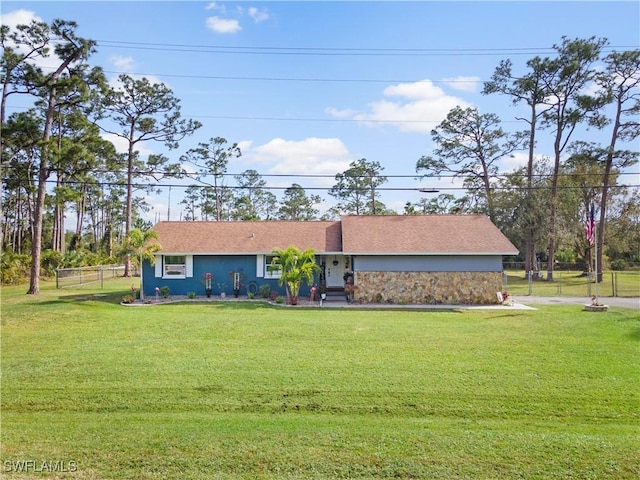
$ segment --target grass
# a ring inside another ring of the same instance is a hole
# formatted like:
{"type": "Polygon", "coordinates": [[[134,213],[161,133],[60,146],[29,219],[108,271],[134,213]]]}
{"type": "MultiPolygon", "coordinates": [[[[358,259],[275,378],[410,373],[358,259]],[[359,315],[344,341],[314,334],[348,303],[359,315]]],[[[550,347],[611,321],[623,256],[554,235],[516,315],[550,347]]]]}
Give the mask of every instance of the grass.
{"type": "Polygon", "coordinates": [[[97,298],[90,289],[57,291],[45,286],[40,297],[26,296],[24,287],[2,288],[2,446],[1,459],[2,478],[201,479],[455,478],[460,479],[635,479],[640,477],[640,367],[637,360],[640,342],[640,313],[615,307],[604,313],[583,312],[578,306],[541,307],[536,311],[505,310],[428,312],[313,309],[268,306],[257,302],[225,304],[188,302],[147,307],[123,307],[118,304],[131,282],[111,281],[97,298]],[[67,472],[42,472],[42,461],[59,470],[66,466],[67,472]],[[19,472],[19,462],[34,461],[19,472]]]}
{"type": "MultiPolygon", "coordinates": [[[[536,280],[531,283],[531,293],[529,289],[529,284],[524,271],[507,271],[506,283],[504,281],[504,288],[514,295],[559,296],[587,297],[595,294],[595,284],[593,280],[589,281],[587,277],[576,271],[554,271],[554,281],[536,280]]],[[[602,282],[598,284],[598,296],[640,297],[640,271],[617,271],[615,272],[603,272],[602,282]]]]}

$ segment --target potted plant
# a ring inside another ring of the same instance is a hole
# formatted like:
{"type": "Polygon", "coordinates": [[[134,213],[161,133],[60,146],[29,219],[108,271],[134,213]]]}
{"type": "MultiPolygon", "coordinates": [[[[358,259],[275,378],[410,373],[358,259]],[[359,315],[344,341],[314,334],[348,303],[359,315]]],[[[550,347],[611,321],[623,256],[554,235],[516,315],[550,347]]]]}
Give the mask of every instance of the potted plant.
{"type": "Polygon", "coordinates": [[[585,310],[589,311],[604,312],[608,311],[608,305],[606,305],[602,303],[600,303],[596,295],[592,295],[591,300],[591,304],[589,305],[585,305],[585,310]]]}
{"type": "Polygon", "coordinates": [[[501,291],[502,303],[504,305],[508,306],[512,306],[515,304],[514,303],[513,299],[509,298],[509,294],[507,291],[503,291],[502,293],[501,291]]]}
{"type": "Polygon", "coordinates": [[[353,298],[355,286],[354,285],[352,276],[348,276],[346,277],[345,288],[345,294],[347,303],[349,303],[353,302],[353,298]]]}
{"type": "Polygon", "coordinates": [[[295,246],[290,246],[284,250],[275,248],[272,252],[274,256],[271,264],[274,269],[280,271],[279,285],[285,285],[289,300],[290,305],[297,305],[299,291],[302,281],[306,281],[309,285],[313,280],[313,276],[315,272],[320,270],[315,260],[315,254],[313,249],[308,249],[303,252],[295,246]]]}

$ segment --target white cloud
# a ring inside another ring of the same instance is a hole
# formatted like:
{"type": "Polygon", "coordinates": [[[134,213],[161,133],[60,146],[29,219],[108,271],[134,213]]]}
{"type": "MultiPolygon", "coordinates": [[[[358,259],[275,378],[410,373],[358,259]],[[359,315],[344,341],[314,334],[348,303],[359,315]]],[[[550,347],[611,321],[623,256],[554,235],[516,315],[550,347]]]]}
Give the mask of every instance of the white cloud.
{"type": "Polygon", "coordinates": [[[477,87],[481,81],[480,77],[470,76],[458,76],[460,77],[448,78],[442,80],[450,87],[457,90],[467,92],[477,92],[477,87]]]}
{"type": "Polygon", "coordinates": [[[114,67],[121,71],[125,72],[129,72],[133,71],[134,65],[134,61],[132,57],[127,57],[114,55],[114,56],[109,57],[109,62],[114,65],[114,67]]]}
{"type": "Polygon", "coordinates": [[[501,160],[501,171],[510,172],[523,167],[527,166],[529,156],[528,152],[515,152],[509,157],[505,158],[501,160]]]}
{"type": "Polygon", "coordinates": [[[38,22],[42,22],[41,18],[35,15],[35,13],[31,11],[23,9],[19,9],[5,14],[0,14],[0,24],[8,26],[12,29],[19,25],[28,25],[34,20],[38,22]]]}
{"type": "MultiPolygon", "coordinates": [[[[322,186],[332,186],[335,182],[334,178],[337,173],[346,170],[355,158],[348,150],[345,144],[338,138],[323,138],[311,137],[300,141],[288,140],[276,138],[262,145],[250,149],[250,143],[241,158],[247,165],[270,174],[300,174],[300,173],[331,176],[328,178],[313,178],[305,179],[305,185],[322,186]]],[[[280,184],[289,185],[296,180],[292,178],[284,178],[280,184]]]]}
{"type": "MultiPolygon", "coordinates": [[[[527,166],[528,162],[528,151],[520,151],[514,153],[508,158],[501,159],[500,164],[500,171],[509,173],[527,166]]],[[[534,152],[534,165],[545,165],[550,168],[553,162],[553,154],[542,151],[534,152]]],[[[561,161],[566,161],[570,154],[562,155],[561,161]]]]}
{"type": "Polygon", "coordinates": [[[268,10],[264,8],[238,6],[234,9],[228,9],[223,5],[212,2],[205,7],[206,10],[214,11],[218,15],[211,16],[206,19],[206,26],[215,33],[222,34],[234,34],[242,30],[240,19],[247,16],[251,18],[256,23],[264,22],[270,18],[268,10]]]}
{"type": "Polygon", "coordinates": [[[243,155],[252,148],[253,142],[252,140],[246,140],[238,142],[238,147],[243,155]]]}
{"type": "Polygon", "coordinates": [[[436,86],[429,79],[417,82],[409,83],[403,83],[386,87],[383,92],[385,96],[390,96],[403,97],[414,100],[427,99],[435,99],[445,96],[444,92],[441,88],[436,86]]]}
{"type": "Polygon", "coordinates": [[[241,27],[238,20],[232,19],[224,19],[217,16],[213,16],[206,19],[206,24],[208,28],[216,33],[225,34],[231,34],[236,33],[241,30],[241,27]]]}
{"type": "Polygon", "coordinates": [[[248,8],[248,13],[251,18],[257,23],[259,23],[265,21],[269,18],[269,15],[265,8],[259,9],[255,7],[252,7],[248,8]]]}
{"type": "MultiPolygon", "coordinates": [[[[152,84],[163,84],[169,88],[171,88],[167,82],[163,82],[159,77],[152,75],[141,75],[132,73],[135,68],[135,62],[132,57],[116,56],[109,57],[109,61],[118,71],[128,75],[135,80],[146,78],[152,84]]],[[[118,78],[120,74],[116,74],[109,79],[109,83],[110,87],[116,90],[120,89],[120,83],[118,78]]]]}
{"type": "Polygon", "coordinates": [[[386,87],[383,92],[385,97],[395,97],[390,100],[384,99],[372,102],[368,106],[370,111],[364,112],[358,112],[346,109],[338,109],[331,107],[325,110],[329,114],[335,117],[344,118],[348,117],[370,126],[391,125],[405,132],[428,133],[444,119],[451,109],[457,106],[464,108],[471,106],[471,104],[458,97],[447,95],[441,88],[436,86],[429,80],[410,83],[403,83],[386,87]]]}
{"type": "Polygon", "coordinates": [[[325,109],[325,113],[326,113],[336,118],[344,119],[345,118],[350,118],[359,113],[355,110],[349,109],[345,109],[341,110],[331,107],[329,107],[325,109]]]}

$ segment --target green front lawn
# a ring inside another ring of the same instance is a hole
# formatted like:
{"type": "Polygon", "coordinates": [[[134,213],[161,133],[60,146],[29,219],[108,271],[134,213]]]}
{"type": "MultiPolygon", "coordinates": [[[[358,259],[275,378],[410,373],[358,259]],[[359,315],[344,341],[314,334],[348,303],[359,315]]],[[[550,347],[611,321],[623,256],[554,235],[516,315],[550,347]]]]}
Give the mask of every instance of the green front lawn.
{"type": "Polygon", "coordinates": [[[579,306],[541,307],[537,310],[399,311],[276,307],[258,303],[188,303],[126,308],[118,304],[131,282],[119,280],[106,283],[105,291],[44,289],[40,297],[24,296],[25,287],[2,288],[2,439],[1,478],[200,479],[450,478],[467,479],[635,479],[640,477],[640,313],[612,307],[607,313],[583,312],[579,306]]]}

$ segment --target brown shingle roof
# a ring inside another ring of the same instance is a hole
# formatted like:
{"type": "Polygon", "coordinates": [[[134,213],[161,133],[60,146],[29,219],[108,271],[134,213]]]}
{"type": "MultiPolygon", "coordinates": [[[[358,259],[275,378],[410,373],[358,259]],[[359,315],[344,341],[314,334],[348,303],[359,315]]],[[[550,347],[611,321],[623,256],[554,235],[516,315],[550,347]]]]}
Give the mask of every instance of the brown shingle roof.
{"type": "Polygon", "coordinates": [[[498,254],[506,255],[517,254],[518,250],[485,215],[443,215],[411,216],[398,215],[394,216],[342,216],[343,250],[346,254],[498,254]]]}
{"type": "Polygon", "coordinates": [[[152,227],[159,235],[159,242],[162,247],[161,253],[235,254],[269,253],[275,248],[285,248],[293,244],[302,250],[312,248],[317,253],[336,253],[342,251],[341,236],[341,225],[339,221],[298,221],[219,222],[208,221],[204,222],[161,222],[152,227]]]}
{"type": "Polygon", "coordinates": [[[242,254],[269,253],[275,248],[283,248],[294,245],[302,250],[314,249],[316,253],[377,254],[391,255],[398,254],[446,254],[471,255],[475,254],[506,255],[518,254],[518,250],[485,215],[441,215],[419,216],[390,215],[386,216],[346,216],[338,221],[185,222],[160,222],[153,228],[159,235],[163,253],[224,254],[242,254]]]}

